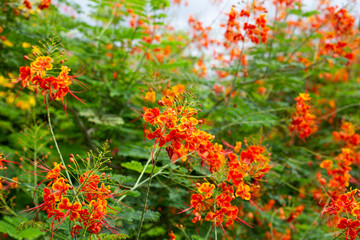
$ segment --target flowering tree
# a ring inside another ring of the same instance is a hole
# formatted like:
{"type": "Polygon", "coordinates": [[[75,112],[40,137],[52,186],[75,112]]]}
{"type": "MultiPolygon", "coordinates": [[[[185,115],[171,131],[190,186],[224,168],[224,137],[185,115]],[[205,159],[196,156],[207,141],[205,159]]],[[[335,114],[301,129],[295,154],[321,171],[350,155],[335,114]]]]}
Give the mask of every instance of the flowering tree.
{"type": "Polygon", "coordinates": [[[73,1],[4,0],[0,4],[0,141],[0,239],[300,239],[358,239],[360,232],[358,170],[360,161],[358,52],[360,39],[355,16],[350,11],[355,3],[349,0],[343,7],[327,1],[319,1],[316,6],[307,6],[300,0],[248,1],[230,4],[220,1],[205,2],[209,8],[218,10],[220,15],[211,22],[191,13],[194,2],[177,0],[128,0],[92,1],[92,5],[85,9],[73,1]],[[180,29],[170,21],[180,12],[186,12],[187,27],[180,29]]]}

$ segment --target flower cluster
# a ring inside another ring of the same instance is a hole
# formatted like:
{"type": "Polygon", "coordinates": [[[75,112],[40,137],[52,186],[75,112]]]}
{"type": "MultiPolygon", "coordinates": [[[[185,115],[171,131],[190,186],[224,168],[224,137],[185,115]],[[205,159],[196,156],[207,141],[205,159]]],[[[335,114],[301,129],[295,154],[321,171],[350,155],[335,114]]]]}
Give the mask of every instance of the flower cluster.
{"type": "MultiPolygon", "coordinates": [[[[172,87],[164,88],[161,92],[162,96],[160,100],[158,102],[159,105],[164,106],[164,105],[171,106],[176,96],[180,96],[180,94],[184,93],[185,89],[185,86],[182,84],[178,84],[172,87]]],[[[152,89],[154,88],[149,87],[149,90],[145,93],[144,100],[150,102],[154,103],[156,100],[156,92],[152,89]]],[[[144,92],[144,90],[141,91],[144,92]]]]}
{"type": "MultiPolygon", "coordinates": [[[[346,144],[341,149],[341,153],[332,159],[326,159],[321,162],[320,167],[326,170],[327,175],[331,177],[328,181],[324,178],[322,176],[319,171],[316,176],[320,184],[327,187],[328,194],[332,197],[336,197],[343,193],[345,189],[349,186],[350,181],[353,179],[350,173],[352,169],[352,165],[360,163],[360,153],[356,151],[356,147],[360,144],[359,135],[355,133],[355,128],[352,123],[348,122],[343,122],[341,129],[342,131],[337,132],[335,131],[333,132],[334,140],[337,142],[341,141],[346,144]]],[[[321,196],[320,191],[315,192],[315,198],[320,200],[321,196]]]]}
{"type": "Polygon", "coordinates": [[[327,16],[330,19],[330,23],[334,30],[336,35],[349,35],[353,34],[354,30],[355,19],[352,15],[348,13],[347,9],[343,8],[337,10],[335,7],[329,7],[327,16]]]}
{"type": "MultiPolygon", "coordinates": [[[[236,9],[232,8],[231,9],[228,15],[229,17],[226,26],[226,31],[224,35],[227,41],[234,43],[236,43],[240,41],[245,42],[245,36],[251,40],[251,42],[258,44],[259,42],[266,43],[267,39],[270,28],[266,26],[266,15],[262,14],[254,18],[254,24],[248,21],[250,16],[250,10],[249,10],[242,9],[239,13],[236,9]],[[239,17],[248,19],[244,23],[242,27],[238,19],[239,17]]],[[[266,12],[266,10],[262,8],[256,8],[256,6],[251,9],[254,13],[259,12],[266,12]]]]}
{"type": "Polygon", "coordinates": [[[54,234],[54,225],[57,221],[57,229],[66,220],[70,220],[71,232],[71,236],[74,237],[79,234],[83,235],[86,233],[98,235],[102,231],[104,226],[113,233],[117,233],[116,228],[111,226],[108,219],[109,212],[108,199],[114,197],[110,186],[106,186],[106,179],[110,180],[110,175],[105,176],[105,173],[99,174],[97,173],[107,167],[100,168],[102,164],[108,160],[102,162],[101,157],[91,159],[94,163],[96,167],[92,167],[90,162],[91,154],[85,159],[80,159],[86,165],[86,169],[82,169],[72,153],[69,160],[72,164],[67,167],[55,162],[53,168],[48,168],[39,164],[42,168],[47,173],[45,179],[41,182],[49,181],[43,191],[43,203],[29,210],[45,211],[48,218],[52,218],[50,229],[54,234]],[[76,173],[77,185],[73,185],[67,174],[63,174],[70,169],[76,173]]]}
{"type": "Polygon", "coordinates": [[[203,47],[208,48],[212,40],[209,37],[209,33],[211,29],[211,27],[210,26],[206,27],[204,27],[201,21],[197,20],[191,15],[190,14],[188,21],[188,22],[193,33],[193,41],[196,41],[197,43],[199,48],[203,47]]]}
{"type": "Polygon", "coordinates": [[[10,11],[8,12],[13,12],[14,15],[17,16],[19,15],[28,18],[33,14],[37,12],[41,12],[38,10],[44,10],[49,8],[51,4],[51,0],[40,0],[36,1],[32,0],[13,0],[11,1],[3,1],[5,2],[3,11],[4,11],[8,10],[5,8],[9,8],[10,11]]]}
{"type": "Polygon", "coordinates": [[[338,132],[334,131],[333,134],[335,142],[336,141],[342,141],[346,143],[346,146],[351,147],[355,147],[359,145],[360,143],[360,135],[355,133],[355,128],[353,124],[349,122],[343,122],[341,126],[341,130],[343,130],[338,132]]]}
{"type": "Polygon", "coordinates": [[[201,184],[197,182],[197,193],[192,194],[189,208],[182,212],[192,209],[194,217],[193,222],[203,221],[203,214],[205,217],[205,221],[215,222],[217,226],[225,224],[226,227],[231,226],[235,221],[244,222],[238,216],[239,208],[232,203],[233,199],[240,198],[246,200],[251,199],[251,187],[255,188],[259,188],[258,180],[270,169],[269,162],[269,157],[266,151],[266,148],[259,145],[250,145],[244,150],[240,152],[241,144],[239,141],[235,146],[228,145],[229,149],[224,149],[223,145],[217,143],[213,143],[214,136],[204,131],[197,129],[200,122],[196,117],[198,111],[191,107],[191,103],[185,93],[173,98],[172,105],[168,104],[164,104],[160,101],[161,110],[158,108],[146,109],[143,118],[145,122],[155,127],[155,130],[148,130],[146,135],[149,140],[155,139],[155,142],[160,148],[165,146],[169,156],[172,161],[190,161],[188,156],[196,153],[200,160],[200,165],[204,167],[214,176],[214,181],[219,184],[212,184],[205,182],[201,184]],[[246,182],[252,179],[252,184],[246,182]]]}
{"type": "Polygon", "coordinates": [[[337,228],[345,232],[347,239],[353,240],[359,237],[360,229],[360,203],[355,197],[359,191],[358,189],[354,189],[339,196],[335,198],[331,201],[330,205],[323,210],[322,214],[326,213],[334,216],[339,219],[340,219],[337,224],[337,228]]]}
{"type": "Polygon", "coordinates": [[[321,18],[316,19],[317,23],[315,24],[317,28],[323,27],[323,29],[316,29],[317,32],[323,36],[320,40],[320,46],[318,50],[318,55],[331,55],[334,57],[338,57],[340,56],[348,59],[348,63],[355,60],[357,45],[358,47],[358,41],[356,36],[358,32],[354,27],[355,22],[355,18],[344,8],[338,9],[337,7],[329,6],[324,9],[320,9],[326,14],[321,18]]]}
{"type": "MultiPolygon", "coordinates": [[[[349,183],[352,178],[350,172],[352,169],[351,165],[355,162],[358,162],[360,156],[355,152],[349,148],[342,148],[340,154],[335,158],[333,160],[329,159],[323,160],[320,165],[320,167],[326,170],[327,175],[331,177],[328,181],[325,178],[324,179],[319,171],[316,176],[320,184],[328,187],[328,194],[331,196],[337,196],[342,193],[349,185],[349,183]]],[[[319,199],[318,192],[316,192],[314,197],[319,199]]]]}
{"type": "Polygon", "coordinates": [[[192,221],[201,223],[205,215],[205,221],[215,222],[217,226],[227,227],[232,226],[235,221],[249,225],[239,218],[240,208],[232,203],[237,199],[249,200],[252,198],[251,191],[258,191],[259,186],[258,182],[270,169],[269,162],[269,158],[266,154],[266,148],[259,145],[253,145],[249,146],[238,155],[235,153],[240,151],[241,145],[239,141],[233,152],[229,149],[221,153],[224,157],[224,166],[213,173],[214,179],[218,184],[211,184],[207,182],[201,184],[197,182],[197,193],[192,194],[189,208],[184,211],[192,209],[192,214],[195,216],[192,221]],[[250,183],[249,179],[253,179],[252,183],[250,183]]]}
{"type": "Polygon", "coordinates": [[[292,116],[292,120],[291,124],[289,128],[291,133],[295,132],[294,131],[298,132],[300,138],[304,140],[304,139],[308,137],[317,130],[317,126],[315,121],[316,117],[313,115],[309,105],[306,103],[311,100],[311,99],[308,93],[300,93],[298,97],[295,98],[296,103],[297,101],[296,107],[296,111],[292,116]]]}
{"type": "Polygon", "coordinates": [[[70,76],[69,73],[71,71],[69,67],[61,65],[65,60],[62,60],[56,63],[56,58],[62,57],[62,54],[54,57],[59,50],[59,45],[55,39],[50,42],[46,42],[47,46],[44,45],[44,49],[35,48],[38,49],[32,53],[34,57],[25,56],[25,59],[33,60],[29,66],[23,66],[19,68],[20,73],[18,79],[14,83],[21,82],[21,89],[26,87],[42,94],[44,98],[48,95],[51,100],[62,100],[65,109],[64,97],[69,93],[77,99],[81,101],[80,99],[73,94],[69,87],[74,80],[74,76],[70,76]]]}

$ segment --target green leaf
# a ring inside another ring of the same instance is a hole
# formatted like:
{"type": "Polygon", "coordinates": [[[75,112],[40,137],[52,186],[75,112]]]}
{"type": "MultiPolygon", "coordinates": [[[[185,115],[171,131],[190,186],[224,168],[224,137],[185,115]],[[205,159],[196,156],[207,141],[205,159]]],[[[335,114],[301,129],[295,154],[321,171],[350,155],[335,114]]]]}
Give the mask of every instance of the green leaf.
{"type": "Polygon", "coordinates": [[[306,12],[301,15],[304,17],[308,17],[319,14],[320,12],[316,10],[311,11],[307,12],[306,12]]]}
{"type": "Polygon", "coordinates": [[[18,235],[18,237],[23,237],[27,239],[35,239],[45,234],[46,233],[41,232],[39,229],[33,228],[28,228],[24,230],[19,232],[18,235]]]}
{"type": "MultiPolygon", "coordinates": [[[[136,161],[132,161],[130,162],[122,163],[121,166],[128,169],[139,172],[140,174],[143,171],[144,167],[140,162],[136,161]]],[[[146,173],[150,174],[152,170],[152,165],[148,165],[145,171],[145,173],[146,173]]],[[[154,172],[155,173],[161,170],[160,169],[160,168],[156,166],[155,165],[154,172]]]]}

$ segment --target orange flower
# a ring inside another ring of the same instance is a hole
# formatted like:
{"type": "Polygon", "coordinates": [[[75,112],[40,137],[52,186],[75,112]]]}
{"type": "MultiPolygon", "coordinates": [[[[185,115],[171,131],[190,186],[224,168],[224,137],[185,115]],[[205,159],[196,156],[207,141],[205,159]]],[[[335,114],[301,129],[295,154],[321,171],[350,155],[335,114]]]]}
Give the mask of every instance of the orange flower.
{"type": "Polygon", "coordinates": [[[79,202],[75,202],[74,204],[70,203],[69,199],[65,197],[64,197],[58,205],[58,209],[61,211],[62,210],[70,211],[70,221],[72,221],[76,220],[80,217],[81,205],[79,202]]]}
{"type": "Polygon", "coordinates": [[[297,102],[296,107],[296,111],[292,116],[292,121],[290,126],[289,127],[291,133],[295,131],[298,132],[300,138],[304,140],[304,139],[308,137],[317,130],[317,126],[315,122],[316,118],[312,113],[310,109],[310,107],[306,102],[310,100],[311,99],[308,93],[300,93],[298,97],[294,99],[297,102]]]}
{"type": "Polygon", "coordinates": [[[203,183],[198,189],[199,192],[201,193],[205,193],[204,197],[207,198],[211,197],[212,193],[213,195],[213,190],[215,189],[215,185],[208,183],[203,183]]]}
{"type": "Polygon", "coordinates": [[[156,93],[153,91],[150,91],[146,92],[146,94],[144,98],[145,101],[148,101],[154,103],[156,99],[156,93]]]}
{"type": "Polygon", "coordinates": [[[157,123],[157,119],[160,115],[160,110],[158,108],[154,108],[152,109],[146,109],[145,114],[144,112],[143,119],[146,121],[144,122],[149,122],[149,124],[153,125],[157,123]]]}
{"type": "Polygon", "coordinates": [[[38,8],[42,10],[46,8],[50,8],[49,7],[51,3],[51,0],[42,0],[40,4],[39,3],[38,8]]]}
{"type": "Polygon", "coordinates": [[[170,240],[176,240],[176,237],[174,233],[173,232],[172,230],[169,234],[170,238],[170,240]]]}
{"type": "Polygon", "coordinates": [[[60,175],[61,168],[61,164],[54,163],[54,168],[47,173],[46,178],[46,179],[51,180],[51,179],[53,180],[57,179],[60,175]]]}
{"type": "Polygon", "coordinates": [[[247,184],[243,183],[241,184],[239,184],[237,189],[235,193],[236,195],[237,196],[238,196],[244,199],[245,200],[250,200],[251,196],[250,192],[250,188],[247,184]]]}
{"type": "Polygon", "coordinates": [[[31,69],[34,73],[34,74],[38,76],[43,77],[46,75],[46,71],[49,70],[53,69],[53,65],[51,64],[53,61],[54,60],[50,57],[40,56],[42,57],[37,57],[35,61],[31,63],[31,69]]]}
{"type": "Polygon", "coordinates": [[[27,87],[29,85],[32,78],[32,71],[30,67],[26,66],[24,67],[20,67],[20,72],[19,79],[21,80],[22,86],[23,87],[27,87]]]}
{"type": "Polygon", "coordinates": [[[66,184],[67,179],[66,181],[64,178],[57,178],[53,184],[52,186],[52,190],[54,190],[55,201],[60,201],[60,199],[64,196],[62,195],[66,195],[66,193],[69,188],[69,184],[66,184]]]}
{"type": "Polygon", "coordinates": [[[236,144],[234,150],[237,154],[240,150],[242,145],[242,142],[238,142],[240,141],[236,142],[236,144]]]}
{"type": "Polygon", "coordinates": [[[322,161],[320,165],[320,167],[325,169],[327,170],[331,169],[333,165],[333,161],[328,159],[323,161],[322,161]]]}

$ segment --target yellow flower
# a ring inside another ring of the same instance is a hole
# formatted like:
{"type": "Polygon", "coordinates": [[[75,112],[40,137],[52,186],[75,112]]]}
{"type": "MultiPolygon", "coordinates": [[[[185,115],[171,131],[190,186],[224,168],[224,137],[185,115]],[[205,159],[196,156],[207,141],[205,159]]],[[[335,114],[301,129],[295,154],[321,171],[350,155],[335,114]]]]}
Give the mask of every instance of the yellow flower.
{"type": "Polygon", "coordinates": [[[23,42],[22,45],[23,48],[27,48],[31,47],[31,44],[27,42],[23,42]]]}
{"type": "Polygon", "coordinates": [[[3,76],[1,74],[0,77],[0,86],[6,86],[8,83],[7,79],[3,76]]]}
{"type": "Polygon", "coordinates": [[[150,91],[146,92],[146,94],[144,98],[145,101],[148,101],[154,103],[156,100],[156,93],[153,91],[150,91]]]}
{"type": "Polygon", "coordinates": [[[36,104],[36,102],[35,97],[31,96],[30,95],[28,102],[30,105],[31,106],[35,106],[36,104]]]}
{"type": "Polygon", "coordinates": [[[4,45],[9,47],[13,47],[15,45],[13,43],[7,40],[6,39],[3,43],[4,45]]]}
{"type": "Polygon", "coordinates": [[[30,104],[28,102],[20,100],[19,99],[16,103],[16,107],[21,109],[24,110],[30,110],[31,108],[30,104]]]}
{"type": "Polygon", "coordinates": [[[6,99],[7,104],[9,104],[10,105],[14,103],[15,98],[14,94],[10,93],[9,93],[8,97],[6,99]]]}
{"type": "Polygon", "coordinates": [[[242,145],[242,142],[238,141],[237,140],[236,145],[234,149],[234,150],[237,154],[240,150],[242,145]]]}

